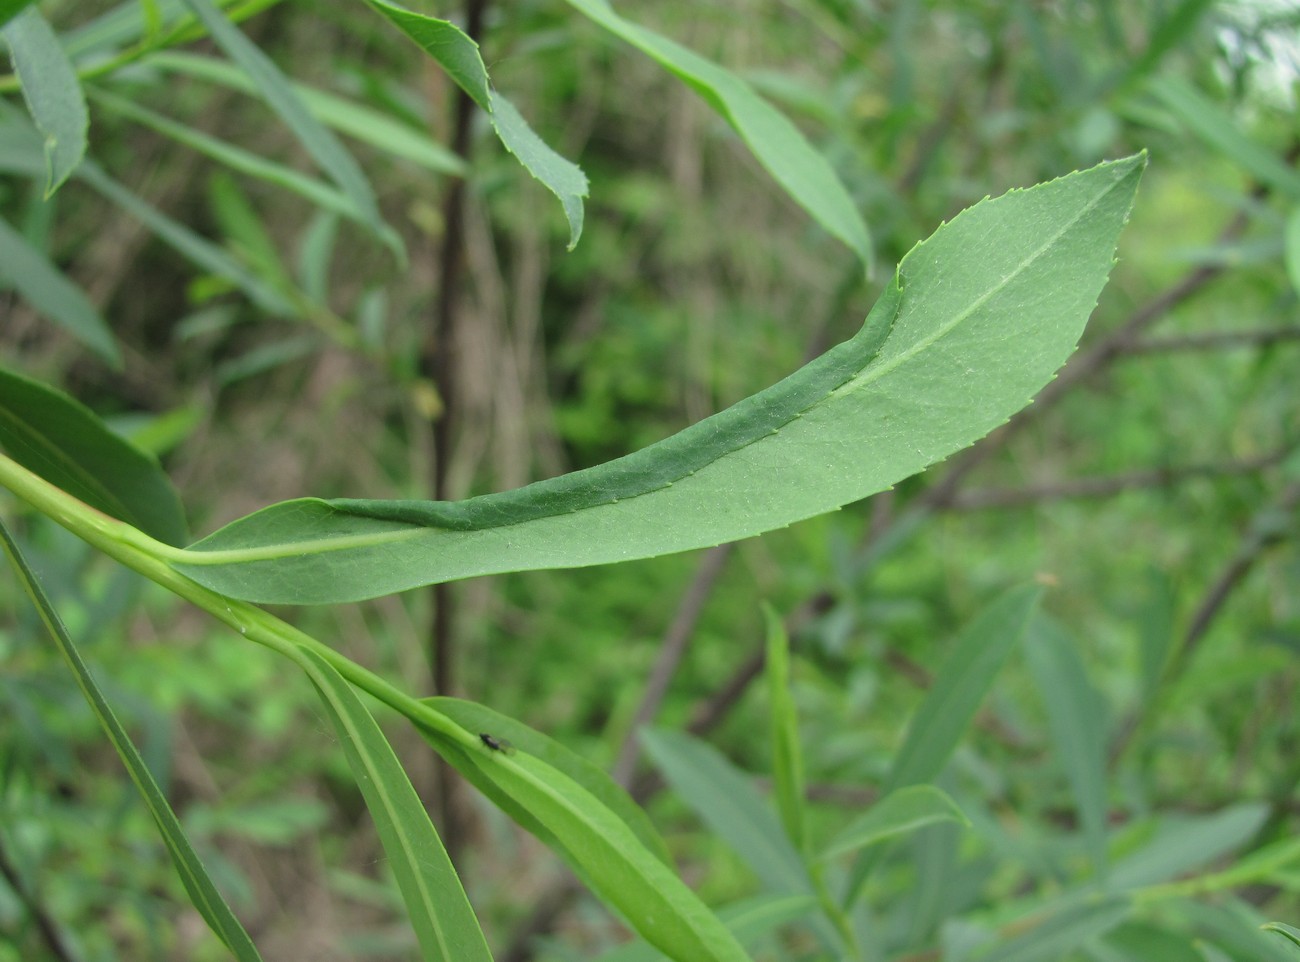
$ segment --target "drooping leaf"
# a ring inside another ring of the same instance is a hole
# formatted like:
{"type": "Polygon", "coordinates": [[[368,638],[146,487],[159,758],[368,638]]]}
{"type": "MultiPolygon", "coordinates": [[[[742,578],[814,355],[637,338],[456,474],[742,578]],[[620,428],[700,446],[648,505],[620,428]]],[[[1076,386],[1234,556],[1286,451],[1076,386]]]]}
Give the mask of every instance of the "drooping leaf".
{"type": "Polygon", "coordinates": [[[873,258],[870,234],[852,199],[826,159],[811,146],[801,132],[785,116],[760,97],[743,79],[662,35],[622,18],[606,0],[568,0],[570,5],[630,45],[644,52],[691,87],[737,132],[759,162],[800,206],[833,236],[847,244],[870,270],[873,258]]]}
{"type": "Polygon", "coordinates": [[[581,169],[551,149],[531,128],[511,103],[493,90],[476,42],[453,23],[413,12],[386,0],[365,0],[368,4],[436,60],[448,74],[489,116],[500,140],[530,173],[556,195],[564,209],[570,230],[569,250],[576,246],[582,231],[584,213],[583,200],[588,191],[587,178],[581,169]]]}
{"type": "Polygon", "coordinates": [[[1057,622],[1040,613],[1031,622],[1026,638],[1025,655],[1042,697],[1056,754],[1070,784],[1083,833],[1096,875],[1103,876],[1107,863],[1106,845],[1107,827],[1106,756],[1107,717],[1102,696],[1090,683],[1086,668],[1071,639],[1057,622]]]}
{"type": "Polygon", "coordinates": [[[715,545],[793,523],[880,491],[978,439],[1026,404],[1071,353],[1103,284],[1144,163],[1140,155],[981,203],[954,218],[907,255],[858,335],[767,390],[652,446],[609,463],[510,491],[452,503],[304,499],[277,504],[240,520],[168,559],[187,575],[223,594],[260,602],[329,603],[372,597],[430,583],[498,572],[599,564],[715,545]]]}
{"type": "Polygon", "coordinates": [[[143,759],[105,698],[41,585],[7,528],[0,521],[0,540],[26,593],[32,601],[65,662],[73,672],[80,690],[122,761],[159,829],[169,853],[194,906],[211,929],[239,962],[261,962],[260,954],[211,879],[143,759]]]}
{"type": "Polygon", "coordinates": [[[820,859],[830,859],[924,827],[942,822],[955,822],[969,826],[970,822],[950,796],[934,786],[926,784],[899,788],[873,804],[867,812],[840,831],[828,842],[819,855],[820,859]]]}
{"type": "Polygon", "coordinates": [[[767,640],[765,666],[770,707],[774,786],[778,809],[787,836],[798,851],[803,852],[807,846],[803,793],[803,762],[799,739],[797,710],[790,689],[789,642],[783,621],[768,605],[763,606],[767,640]]]}
{"type": "Polygon", "coordinates": [[[466,893],[420,799],[384,735],[354,691],[322,657],[305,647],[300,649],[300,664],[316,687],[347,756],[353,775],[365,798],[426,962],[491,962],[492,957],[466,893]]]}
{"type": "Polygon", "coordinates": [[[65,394],[0,367],[0,446],[18,463],[105,514],[127,522],[166,544],[182,544],[188,539],[185,517],[177,494],[155,458],[144,453],[110,431],[91,411],[65,394]]]}
{"type": "Polygon", "coordinates": [[[41,252],[32,247],[23,236],[0,218],[0,286],[12,286],[41,314],[58,324],[114,367],[121,367],[121,355],[111,331],[103,318],[81,289],[73,283],[41,252]]]}
{"type": "Polygon", "coordinates": [[[770,892],[810,892],[809,876],[799,853],[785,836],[780,823],[748,777],[711,746],[684,733],[664,730],[641,729],[639,738],[647,754],[674,790],[712,831],[731,847],[749,866],[770,892]]]}
{"type": "Polygon", "coordinates": [[[212,0],[183,0],[202,23],[218,46],[252,79],[259,94],[296,136],[303,147],[351,201],[357,217],[370,227],[373,233],[400,255],[404,255],[401,238],[383,221],[372,189],[359,165],[331,133],[310,112],[273,61],[230,22],[212,0]]]}
{"type": "Polygon", "coordinates": [[[748,957],[728,929],[641,839],[621,816],[567,774],[521,746],[506,743],[494,732],[480,732],[467,739],[455,739],[426,728],[420,729],[435,747],[457,770],[478,769],[472,781],[491,784],[490,798],[509,801],[501,808],[531,831],[540,825],[539,837],[568,859],[595,894],[621,914],[646,941],[677,962],[748,962],[748,957]]]}
{"type": "Polygon", "coordinates": [[[81,161],[86,151],[89,117],[79,80],[51,27],[36,10],[28,8],[16,16],[1,31],[10,49],[10,55],[32,118],[43,135],[46,174],[45,197],[49,197],[64,183],[81,161]]]}
{"type": "MultiPolygon", "coordinates": [[[[313,116],[333,129],[430,170],[449,174],[464,175],[465,162],[433,140],[427,131],[418,130],[382,112],[339,96],[295,83],[291,85],[313,116]]],[[[230,63],[216,58],[174,51],[152,54],[143,61],[147,65],[208,81],[246,93],[256,94],[256,86],[248,76],[230,63]]]]}

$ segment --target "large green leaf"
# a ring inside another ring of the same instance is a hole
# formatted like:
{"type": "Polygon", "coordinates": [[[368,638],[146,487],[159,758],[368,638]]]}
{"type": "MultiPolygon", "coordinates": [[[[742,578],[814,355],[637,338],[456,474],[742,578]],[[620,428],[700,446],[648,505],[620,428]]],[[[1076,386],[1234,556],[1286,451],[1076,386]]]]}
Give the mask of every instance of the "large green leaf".
{"type": "Polygon", "coordinates": [[[179,821],[132,741],[105,698],[41,585],[7,528],[0,522],[0,544],[9,558],[25,591],[37,609],[43,623],[75,677],[78,685],[104,731],[113,745],[158,827],[176,868],[193,904],[208,925],[239,962],[262,962],[257,949],[217,889],[190,843],[179,821]]]}
{"type": "Polygon", "coordinates": [[[182,544],[187,538],[187,527],[178,496],[156,460],[111,432],[92,412],[71,398],[40,383],[0,368],[0,446],[18,463],[100,511],[128,523],[167,544],[182,544]]]}
{"type": "Polygon", "coordinates": [[[449,502],[302,499],[275,505],[233,523],[186,550],[166,554],[180,571],[223,594],[267,603],[327,603],[367,598],[430,583],[489,573],[607,563],[714,545],[778,528],[882,490],[980,438],[1029,402],[1072,352],[1111,267],[1116,240],[1128,214],[1145,158],[1136,156],[983,202],[960,214],[906,256],[858,335],[772,387],[651,447],[609,463],[499,494],[449,502]]]}
{"type": "Polygon", "coordinates": [[[872,262],[872,248],[867,226],[858,213],[856,205],[824,157],[813,148],[794,124],[757,94],[743,79],[670,39],[619,16],[606,0],[568,0],[569,4],[630,45],[644,52],[692,88],[735,129],[759,162],[775,178],[785,191],[832,235],[847,244],[869,268],[872,262]]]}
{"type": "Polygon", "coordinates": [[[347,755],[354,777],[362,791],[404,901],[425,962],[491,962],[491,954],[462,885],[424,807],[384,735],[351,687],[321,656],[304,647],[299,649],[299,662],[316,687],[347,755]]]}
{"type": "Polygon", "coordinates": [[[11,59],[31,115],[43,135],[46,172],[45,196],[51,196],[80,163],[86,151],[89,116],[78,78],[52,29],[35,9],[26,9],[4,26],[2,33],[10,48],[11,59]]]}
{"type": "Polygon", "coordinates": [[[434,58],[447,73],[489,116],[500,140],[530,173],[556,195],[564,210],[570,229],[569,250],[575,247],[581,235],[584,215],[583,199],[588,193],[588,180],[581,169],[554,151],[531,129],[515,107],[493,89],[476,42],[451,22],[416,13],[386,0],[366,0],[368,4],[434,58]]]}
{"type": "Polygon", "coordinates": [[[79,287],[73,283],[40,251],[32,247],[22,235],[4,220],[0,218],[0,286],[11,285],[40,313],[64,328],[86,346],[115,367],[121,367],[121,356],[111,331],[99,312],[79,287]]]}

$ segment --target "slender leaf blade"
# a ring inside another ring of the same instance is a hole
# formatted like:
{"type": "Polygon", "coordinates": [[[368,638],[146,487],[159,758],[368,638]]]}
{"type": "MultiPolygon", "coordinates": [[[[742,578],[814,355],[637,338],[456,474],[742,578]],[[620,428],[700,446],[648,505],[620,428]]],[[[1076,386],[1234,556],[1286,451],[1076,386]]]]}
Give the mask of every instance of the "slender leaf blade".
{"type": "Polygon", "coordinates": [[[1029,930],[976,957],[976,962],[1058,962],[1089,941],[1105,935],[1124,921],[1132,912],[1132,901],[1119,897],[1067,906],[1045,919],[1027,919],[1021,924],[1014,923],[1008,927],[1017,932],[1031,925],[1029,930]]]}
{"type": "Polygon", "coordinates": [[[1104,876],[1107,864],[1106,713],[1101,694],[1090,683],[1086,668],[1072,640],[1057,622],[1040,613],[1032,620],[1026,636],[1025,655],[1043,700],[1056,753],[1069,782],[1091,861],[1098,876],[1104,876]]]}
{"type": "Polygon", "coordinates": [[[342,744],[354,776],[364,796],[400,890],[426,962],[491,962],[492,957],[461,882],[420,800],[382,731],[350,686],[320,655],[302,646],[299,662],[317,689],[342,744]]]}
{"type": "Polygon", "coordinates": [[[1284,261],[1289,279],[1296,294],[1300,296],[1300,203],[1292,208],[1285,222],[1284,231],[1284,261]]]}
{"type": "Polygon", "coordinates": [[[382,219],[373,190],[360,167],[329,130],[312,115],[276,65],[230,21],[211,0],[183,0],[190,10],[197,16],[219,47],[249,75],[261,96],[293,132],[307,152],[353,203],[357,215],[377,236],[400,254],[403,250],[400,238],[382,219]]]}
{"type": "Polygon", "coordinates": [[[1260,927],[1265,931],[1274,933],[1298,947],[1300,947],[1300,929],[1284,923],[1278,922],[1270,922],[1260,927]]]}
{"type": "Polygon", "coordinates": [[[943,769],[1008,656],[1024,635],[1042,594],[1038,585],[1026,585],[1009,591],[983,611],[961,634],[953,650],[940,669],[931,688],[911,721],[903,744],[893,763],[885,784],[888,791],[933,780],[943,769]]]}
{"type": "Polygon", "coordinates": [[[22,235],[4,220],[0,218],[0,284],[10,285],[40,313],[66,330],[80,342],[117,369],[122,362],[120,351],[106,322],[82,290],[68,279],[43,253],[32,247],[22,235]]]}
{"type": "Polygon", "coordinates": [[[1145,161],[1139,155],[980,203],[947,223],[906,257],[858,335],[772,387],[655,445],[606,464],[510,491],[457,502],[399,502],[301,499],[270,507],[233,523],[169,560],[184,574],[221,593],[260,602],[327,603],[362,599],[439,581],[490,573],[608,563],[718,544],[781,527],[880,491],[971,443],[1024,406],[1071,353],[1103,285],[1145,161]]]}
{"type": "Polygon", "coordinates": [[[745,80],[670,39],[619,16],[606,0],[568,0],[571,6],[625,42],[648,55],[696,91],[737,132],[759,162],[800,206],[831,234],[850,247],[870,270],[873,256],[869,231],[850,195],[823,156],[816,151],[793,123],[756,93],[745,80]]]}
{"type": "Polygon", "coordinates": [[[257,949],[215,886],[143,759],[105,698],[41,585],[6,526],[0,521],[0,540],[23,586],[73,674],[86,700],[122,761],[158,827],[178,873],[194,905],[211,929],[239,962],[262,962],[257,949]]]}
{"type": "Polygon", "coordinates": [[[50,197],[67,179],[81,162],[86,152],[89,115],[78,77],[52,29],[34,8],[27,8],[3,27],[3,35],[10,48],[10,55],[31,115],[43,136],[46,171],[45,196],[50,197]]]}
{"type": "Polygon", "coordinates": [[[943,822],[955,822],[969,827],[970,822],[953,799],[934,785],[924,784],[897,789],[873,804],[869,810],[840,831],[825,845],[819,857],[826,860],[911,832],[926,826],[943,822]]]}
{"type": "Polygon", "coordinates": [[[759,795],[750,779],[713,747],[684,733],[642,728],[638,736],[647,754],[677,794],[691,807],[704,823],[742,858],[770,892],[811,892],[809,877],[800,855],[788,839],[763,798],[759,795]]]}
{"type": "Polygon", "coordinates": [[[156,459],[114,434],[88,409],[70,397],[36,381],[0,368],[0,446],[18,463],[100,511],[131,524],[165,544],[183,544],[189,536],[180,499],[156,459]]]}
{"type": "Polygon", "coordinates": [[[783,621],[770,606],[763,605],[763,614],[766,630],[766,648],[765,669],[770,707],[774,783],[778,810],[787,836],[796,850],[806,852],[807,843],[803,793],[803,760],[799,740],[797,712],[790,689],[790,664],[789,642],[783,621]]]}

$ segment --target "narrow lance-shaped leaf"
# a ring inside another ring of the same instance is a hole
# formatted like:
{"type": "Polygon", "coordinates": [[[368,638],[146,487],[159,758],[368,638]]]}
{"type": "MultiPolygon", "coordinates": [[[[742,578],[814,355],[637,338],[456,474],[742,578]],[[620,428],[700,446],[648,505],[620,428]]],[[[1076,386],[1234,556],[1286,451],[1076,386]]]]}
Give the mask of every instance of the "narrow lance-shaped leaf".
{"type": "Polygon", "coordinates": [[[906,256],[859,334],[771,388],[648,448],[609,463],[510,491],[457,502],[298,500],[275,505],[233,523],[185,551],[166,554],[179,570],[210,588],[242,599],[279,603],[328,603],[368,598],[425,584],[490,573],[608,563],[709,546],[778,528],[883,490],[978,439],[1025,405],[1072,352],[1109,271],[1118,235],[1127,217],[1145,159],[1139,155],[980,203],[952,220],[906,256]]]}
{"type": "Polygon", "coordinates": [[[583,199],[588,193],[587,178],[581,169],[554,151],[531,129],[515,107],[492,88],[477,43],[451,22],[416,13],[386,0],[365,0],[368,4],[436,60],[448,74],[489,116],[500,140],[530,173],[556,195],[564,209],[570,230],[569,250],[575,247],[581,235],[584,215],[583,199]]]}
{"type": "Polygon", "coordinates": [[[1260,927],[1265,931],[1277,934],[1300,949],[1300,929],[1284,923],[1278,922],[1271,922],[1260,927]]]}
{"type": "Polygon", "coordinates": [[[270,58],[243,35],[210,0],[184,0],[225,53],[248,74],[267,103],[294,133],[303,147],[350,199],[359,218],[396,253],[403,254],[401,238],[382,220],[373,191],[360,167],[329,130],[314,117],[270,58]]]}
{"type": "Polygon", "coordinates": [[[10,49],[11,58],[32,118],[43,135],[46,170],[45,197],[49,197],[62,185],[81,161],[86,151],[89,116],[78,78],[52,29],[35,9],[26,9],[4,26],[2,33],[10,49]]]}
{"type": "Polygon", "coordinates": [[[74,674],[78,685],[104,731],[112,743],[157,825],[177,870],[193,904],[208,925],[239,962],[261,962],[261,957],[251,940],[218,891],[141,756],[102,693],[40,583],[7,528],[0,522],[0,542],[23,586],[64,659],[74,674]]]}
{"type": "Polygon", "coordinates": [[[662,35],[620,17],[606,0],[568,0],[570,5],[630,45],[644,52],[692,88],[737,131],[760,164],[772,175],[784,190],[833,236],[847,244],[870,270],[872,262],[872,248],[867,226],[858,213],[856,205],[824,157],[813,148],[790,120],[759,96],[743,79],[662,35]]]}
{"type": "Polygon", "coordinates": [[[40,383],[0,368],[0,445],[15,461],[105,514],[130,523],[152,537],[169,544],[180,544],[187,540],[186,522],[177,494],[156,460],[111,432],[90,410],[66,395],[40,383]]]}
{"type": "Polygon", "coordinates": [[[895,790],[872,805],[870,809],[839,832],[827,843],[819,856],[823,859],[830,859],[924,827],[942,822],[955,822],[969,826],[969,821],[951,797],[936,787],[927,784],[910,786],[895,790]]]}
{"type": "Polygon", "coordinates": [[[362,792],[400,890],[426,962],[491,962],[492,956],[458,876],[420,800],[386,738],[348,683],[319,654],[301,647],[299,662],[317,689],[345,751],[355,779],[362,792]]]}
{"type": "Polygon", "coordinates": [[[617,910],[646,941],[677,962],[749,962],[748,956],[725,926],[655,853],[646,847],[628,823],[588,790],[554,766],[492,732],[482,732],[472,749],[440,732],[421,729],[440,754],[460,770],[472,766],[478,770],[474,781],[485,780],[493,786],[492,796],[508,798],[507,814],[527,813],[524,828],[543,827],[541,838],[569,859],[596,895],[617,910]]]}
{"type": "Polygon", "coordinates": [[[32,247],[22,235],[5,221],[0,218],[0,286],[11,285],[36,310],[65,329],[79,341],[116,368],[121,366],[121,355],[108,325],[81,289],[73,283],[41,252],[32,247]]]}
{"type": "Polygon", "coordinates": [[[789,642],[783,621],[770,606],[764,605],[763,610],[767,638],[765,666],[770,704],[774,783],[778,810],[788,838],[797,850],[805,852],[807,845],[803,797],[803,764],[799,740],[797,711],[790,691],[789,642]]]}

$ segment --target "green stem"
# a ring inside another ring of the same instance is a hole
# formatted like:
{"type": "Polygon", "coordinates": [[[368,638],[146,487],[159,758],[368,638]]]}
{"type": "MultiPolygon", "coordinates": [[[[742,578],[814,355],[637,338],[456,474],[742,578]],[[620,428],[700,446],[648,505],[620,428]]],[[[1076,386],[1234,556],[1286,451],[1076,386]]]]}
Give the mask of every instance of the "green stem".
{"type": "Polygon", "coordinates": [[[246,638],[299,662],[299,648],[307,648],[318,654],[352,685],[365,691],[420,726],[431,729],[468,748],[476,747],[478,738],[426,704],[401,691],[387,681],[319,641],[261,609],[207,589],[172,569],[161,557],[173,550],[129,525],[101,513],[0,454],[0,485],[98,550],[205,611],[246,638]]]}

